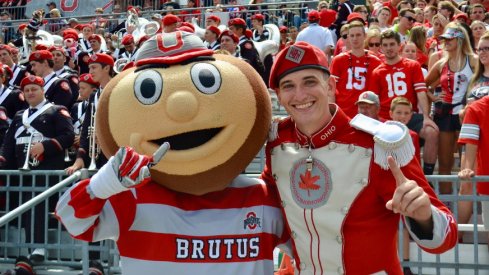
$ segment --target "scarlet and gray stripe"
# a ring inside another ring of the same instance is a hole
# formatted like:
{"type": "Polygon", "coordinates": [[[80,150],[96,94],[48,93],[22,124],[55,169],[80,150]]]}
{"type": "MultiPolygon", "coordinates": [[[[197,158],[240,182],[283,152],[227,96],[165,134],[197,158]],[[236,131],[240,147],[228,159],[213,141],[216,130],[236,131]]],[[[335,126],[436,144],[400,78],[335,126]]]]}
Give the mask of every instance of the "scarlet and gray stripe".
{"type": "Polygon", "coordinates": [[[199,236],[241,234],[248,234],[260,231],[272,234],[277,233],[281,235],[283,231],[283,224],[277,223],[272,223],[266,218],[280,216],[281,212],[279,208],[259,205],[254,207],[223,209],[205,209],[193,211],[186,211],[173,206],[158,204],[137,204],[135,219],[131,226],[130,230],[170,234],[177,234],[193,236],[199,236]],[[254,230],[250,230],[245,224],[246,214],[251,212],[255,213],[256,217],[260,219],[260,226],[254,230]],[[212,227],[205,225],[212,222],[212,227]],[[160,218],[165,216],[165,219],[160,218]]]}
{"type": "Polygon", "coordinates": [[[466,139],[479,140],[480,136],[480,129],[479,125],[475,124],[463,124],[461,128],[459,139],[466,139]]]}

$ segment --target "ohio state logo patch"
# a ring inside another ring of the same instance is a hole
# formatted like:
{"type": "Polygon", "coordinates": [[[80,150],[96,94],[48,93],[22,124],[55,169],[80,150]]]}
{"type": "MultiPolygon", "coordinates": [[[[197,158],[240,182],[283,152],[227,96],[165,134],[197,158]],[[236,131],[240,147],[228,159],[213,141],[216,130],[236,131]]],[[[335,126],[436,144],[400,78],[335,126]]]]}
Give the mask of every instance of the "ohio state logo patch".
{"type": "Polygon", "coordinates": [[[255,212],[249,212],[248,214],[247,212],[246,218],[244,221],[244,229],[248,228],[247,227],[251,230],[253,230],[257,228],[257,227],[261,227],[261,219],[257,217],[255,212]]]}
{"type": "Polygon", "coordinates": [[[298,160],[293,166],[290,172],[290,183],[291,193],[294,200],[300,207],[307,209],[311,209],[320,207],[326,204],[332,191],[332,183],[330,170],[326,166],[324,163],[317,159],[313,159],[312,171],[307,170],[307,161],[305,157],[304,159],[298,160]]]}

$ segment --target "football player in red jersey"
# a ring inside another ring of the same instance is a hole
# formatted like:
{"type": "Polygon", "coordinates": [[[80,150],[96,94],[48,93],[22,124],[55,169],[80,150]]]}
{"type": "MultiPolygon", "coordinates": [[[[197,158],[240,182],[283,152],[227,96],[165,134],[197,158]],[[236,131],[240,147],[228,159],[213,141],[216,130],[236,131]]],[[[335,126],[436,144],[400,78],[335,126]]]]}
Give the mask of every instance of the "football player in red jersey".
{"type": "Polygon", "coordinates": [[[364,49],[364,42],[366,37],[364,25],[361,22],[355,21],[348,25],[348,37],[351,47],[351,51],[343,53],[333,58],[331,66],[331,72],[337,83],[335,96],[336,102],[348,116],[353,117],[357,114],[357,108],[355,103],[362,92],[366,91],[374,69],[380,65],[381,60],[364,49]]]}
{"type": "Polygon", "coordinates": [[[438,140],[439,129],[429,116],[430,112],[426,86],[420,64],[415,61],[403,58],[399,55],[400,43],[400,38],[399,34],[391,30],[387,30],[381,34],[381,47],[385,57],[385,61],[378,67],[374,71],[370,83],[369,90],[373,91],[379,95],[381,108],[380,113],[380,117],[389,119],[389,111],[392,100],[398,96],[402,96],[408,99],[412,103],[414,113],[412,119],[406,126],[417,133],[417,134],[426,141],[423,149],[423,172],[428,175],[433,174],[437,156],[438,140]],[[417,110],[419,106],[422,110],[417,110]]]}

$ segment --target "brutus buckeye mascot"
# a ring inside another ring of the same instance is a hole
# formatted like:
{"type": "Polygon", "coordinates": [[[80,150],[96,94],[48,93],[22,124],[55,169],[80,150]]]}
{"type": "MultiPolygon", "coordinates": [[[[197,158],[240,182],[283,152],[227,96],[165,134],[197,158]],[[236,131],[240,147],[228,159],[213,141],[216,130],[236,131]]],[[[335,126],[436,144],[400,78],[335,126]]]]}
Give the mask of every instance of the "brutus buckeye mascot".
{"type": "Polygon", "coordinates": [[[67,191],[58,202],[56,213],[71,235],[78,239],[89,241],[112,239],[116,241],[122,258],[122,272],[128,274],[273,274],[273,248],[288,240],[276,193],[258,179],[251,179],[239,175],[260,150],[267,136],[271,118],[271,108],[266,86],[254,69],[245,62],[234,57],[214,54],[204,46],[202,40],[193,34],[178,31],[171,33],[159,34],[144,43],[136,60],[136,66],[122,72],[105,87],[96,116],[97,138],[105,155],[111,159],[92,178],[80,182],[67,191]]]}

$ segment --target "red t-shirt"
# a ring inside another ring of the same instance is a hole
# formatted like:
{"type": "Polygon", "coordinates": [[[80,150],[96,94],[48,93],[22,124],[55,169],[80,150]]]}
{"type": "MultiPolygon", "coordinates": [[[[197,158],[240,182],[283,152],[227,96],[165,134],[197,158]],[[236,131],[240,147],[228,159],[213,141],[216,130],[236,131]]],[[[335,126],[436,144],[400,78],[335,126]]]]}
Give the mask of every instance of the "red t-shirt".
{"type": "MultiPolygon", "coordinates": [[[[485,160],[484,155],[489,152],[489,119],[487,110],[489,110],[489,96],[485,96],[471,104],[467,107],[464,118],[458,141],[461,144],[472,144],[478,146],[477,153],[477,168],[476,175],[489,175],[489,162],[485,160]]],[[[477,185],[477,189],[479,194],[489,195],[489,182],[480,183],[480,181],[477,185]]]]}
{"type": "Polygon", "coordinates": [[[360,57],[355,56],[349,51],[333,58],[330,69],[331,69],[331,74],[336,80],[336,102],[347,115],[352,118],[359,112],[355,103],[362,92],[366,91],[373,72],[381,63],[380,59],[371,54],[367,54],[360,57]]]}
{"type": "Polygon", "coordinates": [[[418,107],[417,93],[427,91],[426,86],[420,64],[416,61],[410,60],[402,57],[401,60],[394,65],[390,65],[383,63],[375,69],[372,75],[372,79],[369,83],[369,90],[374,92],[379,95],[380,105],[380,117],[388,119],[389,115],[390,106],[393,99],[399,96],[406,97],[411,102],[414,112],[418,112],[417,105],[418,107]]]}

